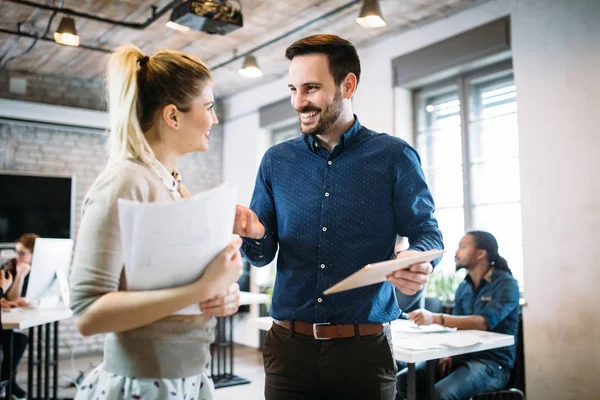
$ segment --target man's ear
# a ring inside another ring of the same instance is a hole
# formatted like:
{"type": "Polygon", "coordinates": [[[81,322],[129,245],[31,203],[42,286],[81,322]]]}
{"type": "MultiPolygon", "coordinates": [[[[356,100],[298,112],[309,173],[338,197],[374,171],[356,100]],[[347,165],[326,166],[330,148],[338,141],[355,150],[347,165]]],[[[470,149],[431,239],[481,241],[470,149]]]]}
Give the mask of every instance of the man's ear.
{"type": "Polygon", "coordinates": [[[169,104],[164,107],[162,111],[161,116],[163,122],[173,129],[178,129],[179,125],[179,111],[175,105],[169,104]]]}
{"type": "Polygon", "coordinates": [[[356,75],[353,73],[348,73],[342,82],[341,86],[342,92],[342,94],[345,99],[351,99],[352,97],[356,91],[357,86],[358,82],[356,75]]]}
{"type": "Polygon", "coordinates": [[[482,249],[481,249],[477,251],[477,259],[480,260],[485,259],[487,256],[487,251],[482,249]]]}

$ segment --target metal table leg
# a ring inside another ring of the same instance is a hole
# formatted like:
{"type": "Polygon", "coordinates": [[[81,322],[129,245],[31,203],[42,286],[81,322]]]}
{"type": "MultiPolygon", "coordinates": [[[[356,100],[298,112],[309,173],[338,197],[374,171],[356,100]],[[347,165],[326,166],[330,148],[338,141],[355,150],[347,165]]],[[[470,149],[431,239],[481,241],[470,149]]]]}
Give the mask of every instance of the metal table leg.
{"type": "Polygon", "coordinates": [[[57,320],[53,324],[54,331],[53,342],[53,399],[57,399],[58,381],[58,328],[59,324],[57,320]]]}
{"type": "Polygon", "coordinates": [[[11,399],[12,397],[12,383],[13,377],[17,371],[14,371],[12,367],[13,363],[13,359],[14,355],[13,356],[14,338],[14,330],[10,328],[9,333],[9,345],[8,360],[7,365],[10,367],[9,374],[8,384],[6,388],[6,398],[11,399]]]}
{"type": "Polygon", "coordinates": [[[427,376],[427,398],[430,400],[435,400],[435,376],[436,360],[429,360],[426,362],[427,376]]]}
{"type": "Polygon", "coordinates": [[[37,358],[38,356],[37,363],[37,392],[37,399],[41,399],[42,393],[42,364],[43,360],[42,355],[42,340],[43,334],[42,327],[41,325],[37,327],[37,358]]]}
{"type": "Polygon", "coordinates": [[[32,390],[33,392],[33,376],[34,354],[34,346],[35,328],[31,327],[33,328],[29,328],[28,349],[28,354],[27,391],[27,399],[30,400],[33,398],[32,390]]]}
{"type": "Polygon", "coordinates": [[[407,390],[407,394],[408,400],[416,400],[416,372],[415,363],[408,363],[408,369],[407,386],[408,384],[407,390]]]}
{"type": "Polygon", "coordinates": [[[50,359],[50,324],[45,324],[45,337],[44,341],[45,349],[44,362],[45,360],[44,367],[44,399],[48,400],[49,396],[49,386],[50,364],[51,360],[50,359]]]}

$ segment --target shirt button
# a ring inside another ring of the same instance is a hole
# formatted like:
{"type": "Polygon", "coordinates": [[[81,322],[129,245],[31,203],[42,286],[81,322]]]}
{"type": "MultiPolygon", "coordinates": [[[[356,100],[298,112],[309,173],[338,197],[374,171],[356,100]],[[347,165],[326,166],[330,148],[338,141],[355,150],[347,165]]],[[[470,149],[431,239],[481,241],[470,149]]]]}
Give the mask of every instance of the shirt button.
{"type": "Polygon", "coordinates": [[[329,197],[329,193],[327,192],[325,192],[325,197],[329,197]]]}
{"type": "Polygon", "coordinates": [[[320,268],[324,269],[325,268],[325,264],[321,264],[320,267],[320,268]]]}
{"type": "Polygon", "coordinates": [[[325,228],[324,226],[322,229],[323,232],[326,232],[327,230],[326,226],[325,228]]]}
{"type": "Polygon", "coordinates": [[[317,300],[320,304],[322,302],[322,298],[318,298],[317,300]]]}
{"type": "Polygon", "coordinates": [[[328,165],[332,165],[332,161],[328,161],[328,163],[327,161],[328,165]]]}

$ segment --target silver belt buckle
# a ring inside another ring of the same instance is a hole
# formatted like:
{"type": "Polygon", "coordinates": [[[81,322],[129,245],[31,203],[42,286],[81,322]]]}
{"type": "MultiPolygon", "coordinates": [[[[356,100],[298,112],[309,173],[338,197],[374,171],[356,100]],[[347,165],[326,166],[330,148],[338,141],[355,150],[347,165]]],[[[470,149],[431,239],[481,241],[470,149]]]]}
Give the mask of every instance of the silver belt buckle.
{"type": "Polygon", "coordinates": [[[320,340],[329,340],[332,338],[322,338],[318,337],[317,332],[317,327],[319,326],[326,325],[330,325],[330,323],[313,323],[313,335],[315,339],[320,340]]]}

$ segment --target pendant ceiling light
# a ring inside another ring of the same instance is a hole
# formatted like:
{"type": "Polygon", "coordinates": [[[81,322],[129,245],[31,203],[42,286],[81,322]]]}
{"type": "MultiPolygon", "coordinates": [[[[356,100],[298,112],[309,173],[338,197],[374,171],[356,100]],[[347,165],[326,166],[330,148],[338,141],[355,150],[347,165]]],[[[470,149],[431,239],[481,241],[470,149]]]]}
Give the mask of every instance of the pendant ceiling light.
{"type": "Polygon", "coordinates": [[[358,24],[365,28],[373,28],[382,27],[386,26],[386,23],[382,16],[379,6],[378,0],[363,0],[361,10],[359,16],[356,20],[358,24]]]}
{"type": "Polygon", "coordinates": [[[252,55],[248,55],[245,59],[242,67],[239,71],[240,75],[241,75],[247,78],[257,78],[262,76],[263,72],[258,65],[256,58],[252,55]]]}
{"type": "Polygon", "coordinates": [[[76,30],[75,23],[75,19],[68,17],[63,17],[56,32],[54,34],[54,38],[56,43],[72,46],[79,46],[79,37],[76,30]]]}

